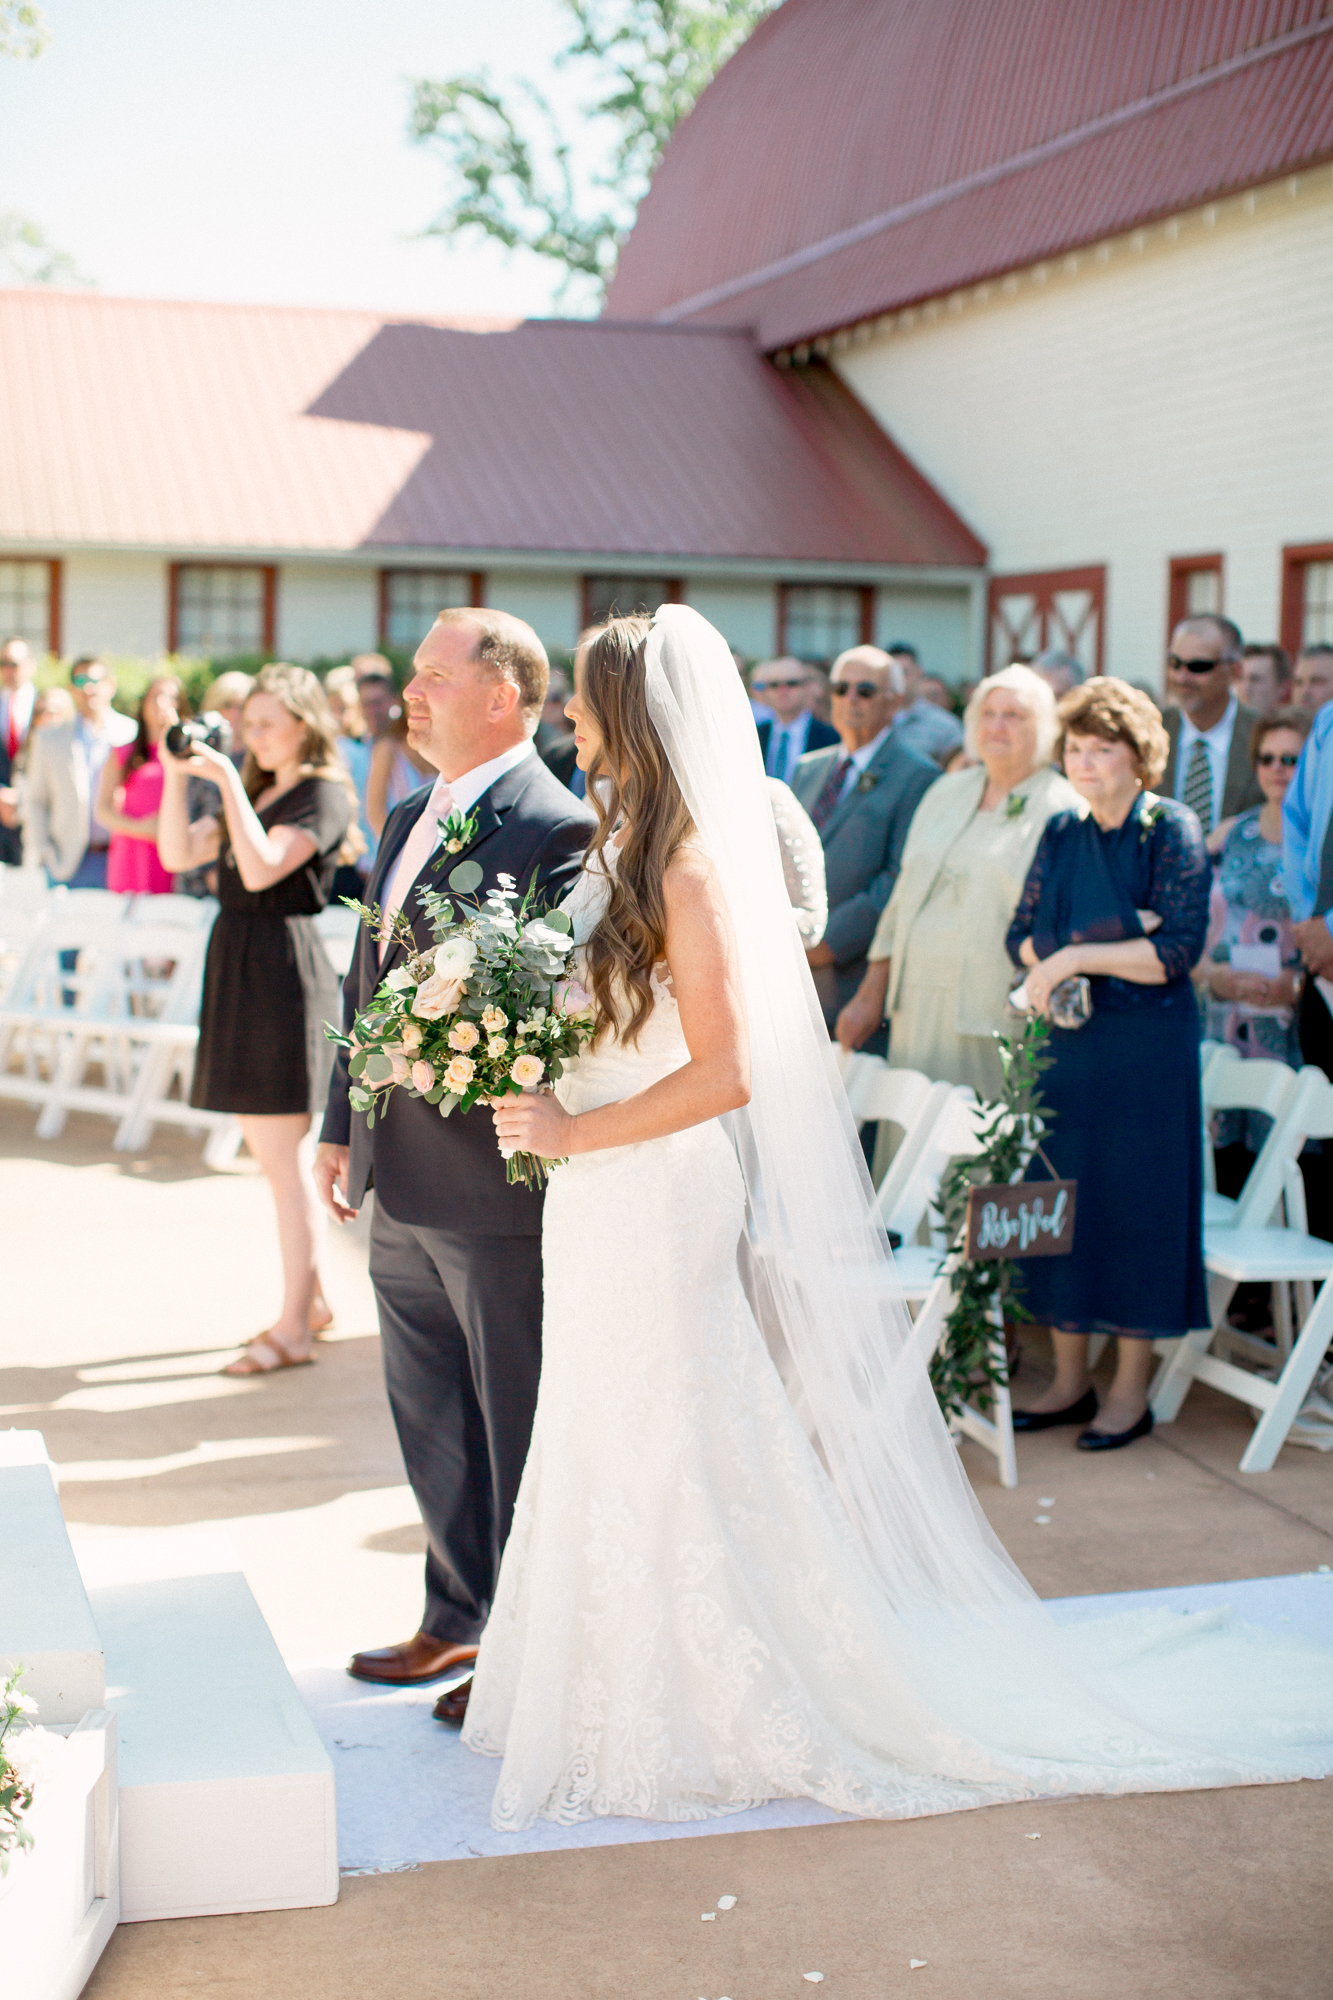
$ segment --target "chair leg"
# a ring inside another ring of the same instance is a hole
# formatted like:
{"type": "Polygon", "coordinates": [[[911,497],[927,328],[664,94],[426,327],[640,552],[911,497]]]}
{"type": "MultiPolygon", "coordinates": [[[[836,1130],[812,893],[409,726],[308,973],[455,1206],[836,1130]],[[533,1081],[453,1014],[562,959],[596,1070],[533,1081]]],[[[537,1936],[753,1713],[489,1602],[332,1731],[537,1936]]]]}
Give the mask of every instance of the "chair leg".
{"type": "Polygon", "coordinates": [[[992,1388],[992,1419],[995,1431],[995,1447],[1001,1486],[1012,1490],[1018,1486],[1018,1473],[1012,1415],[1012,1404],[1006,1362],[1002,1317],[996,1338],[992,1345],[993,1355],[1003,1368],[1003,1379],[992,1388]]]}
{"type": "Polygon", "coordinates": [[[1333,1334],[1333,1280],[1326,1281],[1311,1313],[1307,1317],[1290,1357],[1279,1378],[1273,1402],[1261,1416],[1251,1440],[1239,1463],[1242,1473],[1262,1472],[1271,1469],[1316,1375],[1333,1334]]]}
{"type": "Polygon", "coordinates": [[[1149,1395],[1149,1403],[1156,1423],[1173,1423],[1195,1377],[1195,1362],[1207,1354],[1214,1338],[1225,1322],[1225,1315],[1236,1287],[1236,1281],[1210,1273],[1208,1278],[1210,1323],[1207,1327],[1191,1330],[1180,1341],[1171,1343],[1176,1351],[1166,1359],[1154,1378],[1149,1395]]]}
{"type": "Polygon", "coordinates": [[[35,1128],[36,1136],[44,1140],[54,1139],[62,1133],[67,1116],[66,1095],[79,1081],[85,1062],[88,1039],[87,1033],[77,1031],[67,1036],[53,1075],[50,1088],[35,1128]]]}

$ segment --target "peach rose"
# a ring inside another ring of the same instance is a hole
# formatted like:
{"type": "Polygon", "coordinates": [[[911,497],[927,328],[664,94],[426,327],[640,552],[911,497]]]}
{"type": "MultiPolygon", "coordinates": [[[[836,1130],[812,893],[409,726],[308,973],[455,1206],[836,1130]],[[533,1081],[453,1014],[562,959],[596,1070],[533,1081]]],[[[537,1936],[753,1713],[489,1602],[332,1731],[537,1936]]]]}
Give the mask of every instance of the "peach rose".
{"type": "Polygon", "coordinates": [[[545,1065],[542,1059],[532,1054],[525,1054],[517,1057],[510,1068],[510,1075],[521,1088],[528,1089],[535,1087],[545,1072],[545,1065]]]}
{"type": "Polygon", "coordinates": [[[434,1020],[456,1012],[463,996],[464,982],[458,978],[445,978],[437,973],[418,986],[411,1012],[421,1019],[434,1020]]]}
{"type": "Polygon", "coordinates": [[[409,1056],[414,1055],[421,1046],[423,1038],[423,1031],[415,1022],[408,1020],[402,1024],[400,1031],[401,1046],[409,1056]]]}
{"type": "Polygon", "coordinates": [[[592,995],[577,981],[568,981],[557,986],[553,996],[553,1003],[556,1011],[569,1016],[586,1014],[591,1011],[594,1003],[592,995]]]}
{"type": "Polygon", "coordinates": [[[502,1034],[508,1024],[508,1019],[502,1010],[492,1005],[484,1010],[481,1019],[483,1027],[488,1035],[494,1037],[502,1034]]]}
{"type": "Polygon", "coordinates": [[[411,1079],[414,1086],[423,1095],[435,1087],[435,1072],[432,1064],[425,1060],[419,1060],[412,1064],[411,1079]]]}
{"type": "Polygon", "coordinates": [[[460,1053],[466,1053],[476,1046],[480,1038],[478,1027],[471,1020],[460,1020],[450,1031],[448,1037],[449,1046],[460,1053]]]}
{"type": "Polygon", "coordinates": [[[476,1064],[467,1055],[455,1055],[444,1072],[444,1081],[447,1087],[452,1093],[461,1094],[470,1086],[475,1073],[476,1064]]]}

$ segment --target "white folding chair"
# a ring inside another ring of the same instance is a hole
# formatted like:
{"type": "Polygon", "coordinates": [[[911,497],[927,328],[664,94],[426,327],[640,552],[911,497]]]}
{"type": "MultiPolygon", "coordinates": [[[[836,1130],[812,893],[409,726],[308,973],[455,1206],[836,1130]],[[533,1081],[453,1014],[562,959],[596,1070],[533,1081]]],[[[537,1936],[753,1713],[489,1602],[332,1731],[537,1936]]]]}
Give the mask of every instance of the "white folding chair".
{"type": "Polygon", "coordinates": [[[315,917],[314,924],[334,971],[340,979],[344,978],[350,968],[355,951],[360,920],[354,911],[339,905],[329,905],[315,917]]]}
{"type": "MultiPolygon", "coordinates": [[[[1309,1235],[1303,1228],[1230,1223],[1204,1226],[1204,1262],[1208,1274],[1210,1326],[1192,1331],[1172,1345],[1151,1387],[1150,1402],[1156,1422],[1173,1422],[1196,1379],[1248,1405],[1260,1416],[1253,1436],[1240,1461],[1241,1472],[1270,1470],[1312,1386],[1333,1334],[1333,1244],[1309,1235]],[[1297,1296],[1310,1300],[1288,1356],[1270,1355],[1270,1373],[1255,1373],[1211,1351],[1216,1340],[1233,1345],[1244,1338],[1226,1326],[1225,1315],[1235,1288],[1246,1281],[1307,1288],[1297,1296]],[[1312,1297],[1315,1283],[1323,1284],[1317,1298],[1312,1297]]],[[[1285,1112],[1285,1146],[1294,1160],[1306,1138],[1333,1139],[1333,1087],[1320,1071],[1309,1066],[1298,1073],[1299,1090],[1285,1112]]],[[[1266,1199],[1267,1189],[1259,1190],[1256,1207],[1266,1199]]]]}
{"type": "Polygon", "coordinates": [[[42,1104],[49,1098],[64,1038],[91,1005],[98,986],[103,957],[123,920],[124,898],[95,890],[53,894],[47,913],[23,953],[0,1011],[0,1096],[42,1104]]]}

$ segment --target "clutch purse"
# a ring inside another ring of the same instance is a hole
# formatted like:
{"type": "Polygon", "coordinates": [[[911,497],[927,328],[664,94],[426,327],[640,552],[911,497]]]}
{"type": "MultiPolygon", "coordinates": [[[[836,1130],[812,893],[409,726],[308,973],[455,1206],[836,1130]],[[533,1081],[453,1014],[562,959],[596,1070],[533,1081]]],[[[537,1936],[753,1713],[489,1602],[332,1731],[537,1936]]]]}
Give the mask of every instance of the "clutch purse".
{"type": "MultiPolygon", "coordinates": [[[[1086,975],[1075,975],[1057,984],[1049,995],[1048,1014],[1052,1024],[1070,1031],[1085,1026],[1093,1012],[1090,981],[1086,975]]],[[[1008,1006],[1020,1014],[1030,1014],[1032,1010],[1024,982],[1008,995],[1008,1006]]]]}

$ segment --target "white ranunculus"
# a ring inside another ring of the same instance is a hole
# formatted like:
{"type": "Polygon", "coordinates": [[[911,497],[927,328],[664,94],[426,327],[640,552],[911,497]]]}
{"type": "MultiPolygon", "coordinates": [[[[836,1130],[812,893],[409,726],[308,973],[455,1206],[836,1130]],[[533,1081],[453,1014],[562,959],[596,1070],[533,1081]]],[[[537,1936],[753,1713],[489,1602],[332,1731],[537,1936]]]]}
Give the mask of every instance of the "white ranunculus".
{"type": "Polygon", "coordinates": [[[401,991],[411,987],[414,982],[411,974],[403,967],[397,967],[386,976],[384,983],[390,990],[401,991]]]}
{"type": "Polygon", "coordinates": [[[436,948],[434,956],[435,971],[437,976],[455,980],[465,980],[475,964],[477,953],[475,942],[469,937],[461,934],[447,939],[436,948]]]}

